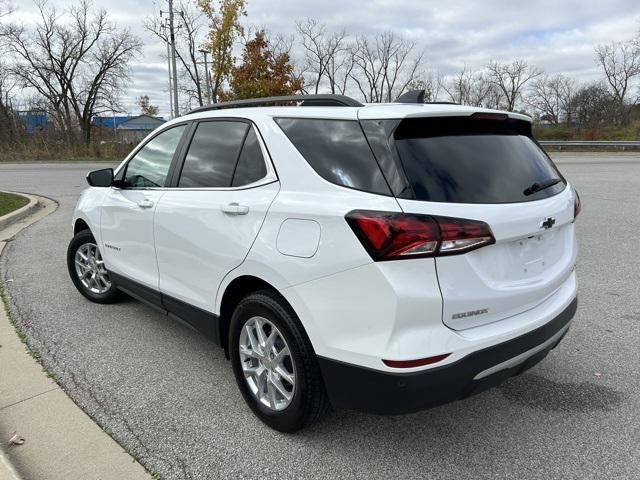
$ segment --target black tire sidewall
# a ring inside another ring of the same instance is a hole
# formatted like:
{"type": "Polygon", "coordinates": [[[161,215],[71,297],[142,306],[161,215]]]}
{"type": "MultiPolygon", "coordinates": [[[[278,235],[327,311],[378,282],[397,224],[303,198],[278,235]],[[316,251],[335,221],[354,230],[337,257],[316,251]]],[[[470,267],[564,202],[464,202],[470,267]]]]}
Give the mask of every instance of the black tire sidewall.
{"type": "Polygon", "coordinates": [[[75,255],[79,247],[87,243],[93,243],[97,245],[96,241],[90,230],[82,230],[75,235],[68,246],[67,255],[67,264],[70,277],[75,286],[80,293],[88,299],[97,303],[111,303],[115,301],[119,298],[119,292],[112,278],[111,279],[111,288],[106,292],[99,294],[92,292],[85,287],[79,279],[75,269],[75,255]]]}
{"type": "Polygon", "coordinates": [[[241,301],[233,314],[230,327],[229,350],[235,377],[239,388],[245,400],[254,413],[265,423],[272,428],[284,432],[293,432],[305,426],[308,407],[305,403],[308,401],[307,370],[304,364],[304,357],[301,348],[305,348],[298,339],[301,333],[295,321],[283,307],[270,298],[259,294],[254,294],[241,301]],[[291,403],[283,410],[275,412],[260,403],[250,390],[243,373],[239,355],[239,339],[241,330],[249,319],[256,316],[263,317],[273,323],[284,337],[289,347],[295,370],[295,385],[294,396],[291,403]],[[292,333],[295,328],[296,334],[292,333]]]}

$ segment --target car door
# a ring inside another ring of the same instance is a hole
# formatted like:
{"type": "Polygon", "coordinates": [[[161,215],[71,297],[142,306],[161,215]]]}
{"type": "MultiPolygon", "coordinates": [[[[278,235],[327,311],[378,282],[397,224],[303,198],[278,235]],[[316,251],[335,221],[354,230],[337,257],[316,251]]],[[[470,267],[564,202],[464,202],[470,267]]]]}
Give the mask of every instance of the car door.
{"type": "Polygon", "coordinates": [[[188,127],[186,123],[165,130],[156,135],[139,149],[116,175],[115,186],[109,189],[105,197],[101,212],[101,221],[100,226],[103,245],[102,251],[105,264],[117,283],[122,287],[132,290],[138,288],[131,281],[158,292],[158,271],[155,253],[153,230],[153,217],[158,203],[165,191],[164,187],[170,175],[170,170],[180,142],[188,127]]]}
{"type": "MultiPolygon", "coordinates": [[[[213,312],[217,290],[224,276],[243,262],[261,227],[268,209],[279,189],[278,181],[259,133],[249,121],[233,120],[201,121],[196,126],[175,185],[167,190],[158,203],[155,219],[156,248],[160,278],[160,287],[167,310],[184,308],[181,302],[209,312],[213,312]]],[[[198,314],[186,315],[182,314],[186,321],[197,320],[198,314]]]]}

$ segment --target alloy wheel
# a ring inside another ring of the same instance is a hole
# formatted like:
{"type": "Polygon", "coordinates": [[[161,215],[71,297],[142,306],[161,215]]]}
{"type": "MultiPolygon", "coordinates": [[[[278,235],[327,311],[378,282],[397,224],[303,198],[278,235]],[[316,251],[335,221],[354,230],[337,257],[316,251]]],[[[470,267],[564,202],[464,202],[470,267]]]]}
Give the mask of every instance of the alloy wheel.
{"type": "Polygon", "coordinates": [[[239,349],[240,361],[246,382],[255,398],[264,406],[274,411],[281,411],[289,406],[295,393],[295,368],[289,347],[284,337],[275,325],[265,318],[257,316],[249,319],[242,328],[239,339],[239,349]]]}
{"type": "Polygon", "coordinates": [[[93,293],[98,294],[102,294],[108,291],[111,287],[111,281],[100,252],[96,244],[92,243],[85,243],[78,248],[75,254],[75,268],[78,278],[84,287],[93,293]]]}

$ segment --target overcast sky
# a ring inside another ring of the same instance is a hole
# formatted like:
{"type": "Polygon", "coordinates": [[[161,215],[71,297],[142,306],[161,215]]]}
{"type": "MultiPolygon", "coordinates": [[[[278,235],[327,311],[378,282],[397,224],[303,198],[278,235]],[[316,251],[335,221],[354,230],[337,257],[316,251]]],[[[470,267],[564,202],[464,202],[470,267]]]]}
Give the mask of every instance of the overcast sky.
{"type": "MultiPolygon", "coordinates": [[[[427,66],[444,74],[453,73],[464,65],[479,68],[492,59],[509,60],[518,56],[550,73],[561,72],[586,81],[599,75],[594,60],[593,48],[595,44],[628,39],[640,29],[640,0],[585,0],[579,1],[547,0],[368,0],[247,0],[247,24],[265,27],[272,33],[293,33],[295,20],[310,16],[336,29],[345,29],[351,34],[391,30],[414,40],[423,51],[427,66]]],[[[165,0],[101,0],[95,4],[107,10],[112,21],[129,28],[142,38],[145,44],[142,56],[133,64],[131,82],[122,101],[132,114],[137,112],[134,99],[143,94],[149,95],[152,104],[160,105],[162,115],[168,115],[169,109],[166,62],[163,57],[166,47],[144,30],[142,24],[145,17],[157,15],[165,0]]],[[[14,16],[27,23],[35,19],[35,8],[30,0],[12,0],[18,9],[14,16]]],[[[71,3],[60,0],[49,0],[58,10],[71,3]]]]}

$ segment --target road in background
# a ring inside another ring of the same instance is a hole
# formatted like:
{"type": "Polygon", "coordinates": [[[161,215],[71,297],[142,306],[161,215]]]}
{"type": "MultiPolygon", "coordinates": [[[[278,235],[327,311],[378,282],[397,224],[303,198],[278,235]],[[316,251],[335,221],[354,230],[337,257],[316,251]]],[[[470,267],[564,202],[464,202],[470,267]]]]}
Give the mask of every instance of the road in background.
{"type": "Polygon", "coordinates": [[[21,233],[6,249],[0,265],[15,310],[28,328],[30,341],[40,350],[44,363],[60,375],[62,385],[75,401],[103,426],[127,449],[133,449],[145,464],[154,466],[166,479],[245,478],[429,478],[450,479],[507,478],[640,478],[640,389],[640,258],[638,251],[640,224],[640,156],[633,154],[554,154],[563,173],[580,192],[584,209],[577,223],[580,247],[578,264],[579,309],[571,330],[559,347],[538,366],[498,388],[468,399],[412,415],[397,417],[380,417],[345,411],[332,412],[322,423],[294,436],[271,431],[252,416],[236,387],[231,368],[220,349],[197,334],[133,299],[114,306],[91,304],[76,292],[66,273],[65,252],[71,233],[71,215],[87,171],[106,164],[0,164],[0,188],[49,196],[60,202],[58,211],[21,233]]]}

